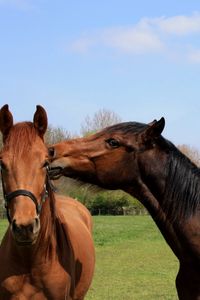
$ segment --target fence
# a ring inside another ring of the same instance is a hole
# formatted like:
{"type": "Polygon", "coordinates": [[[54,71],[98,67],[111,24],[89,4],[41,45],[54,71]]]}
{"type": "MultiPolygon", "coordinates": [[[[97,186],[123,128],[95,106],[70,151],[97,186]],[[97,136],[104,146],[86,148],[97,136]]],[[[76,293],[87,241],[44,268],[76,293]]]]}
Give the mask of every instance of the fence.
{"type": "Polygon", "coordinates": [[[0,219],[5,219],[7,217],[5,209],[0,209],[0,219]]]}
{"type": "Polygon", "coordinates": [[[121,207],[113,209],[108,209],[104,208],[98,209],[91,209],[90,211],[92,215],[126,215],[144,215],[148,214],[148,212],[145,208],[134,206],[130,206],[128,207],[121,207]]]}

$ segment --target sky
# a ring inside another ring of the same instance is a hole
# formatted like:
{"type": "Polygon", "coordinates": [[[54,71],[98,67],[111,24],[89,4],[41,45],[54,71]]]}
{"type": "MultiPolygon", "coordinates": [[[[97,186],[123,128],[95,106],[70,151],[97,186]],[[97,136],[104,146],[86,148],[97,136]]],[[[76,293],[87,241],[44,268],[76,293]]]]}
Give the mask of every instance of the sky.
{"type": "Polygon", "coordinates": [[[86,116],[93,116],[98,110],[103,109],[111,110],[121,117],[122,121],[134,121],[147,123],[165,116],[166,123],[163,135],[177,145],[184,144],[200,149],[200,1],[172,0],[165,1],[151,0],[108,0],[95,1],[89,0],[60,0],[54,1],[48,0],[0,0],[0,106],[8,104],[16,122],[28,120],[32,120],[36,105],[40,104],[47,110],[49,124],[56,127],[61,127],[75,134],[79,133],[86,116]]]}

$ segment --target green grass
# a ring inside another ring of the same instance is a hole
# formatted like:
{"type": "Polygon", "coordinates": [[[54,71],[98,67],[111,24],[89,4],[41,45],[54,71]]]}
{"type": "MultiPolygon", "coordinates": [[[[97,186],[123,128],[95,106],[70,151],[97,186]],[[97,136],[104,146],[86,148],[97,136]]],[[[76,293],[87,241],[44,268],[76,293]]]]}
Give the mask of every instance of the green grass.
{"type": "MultiPolygon", "coordinates": [[[[178,264],[177,260],[163,239],[160,233],[149,216],[129,216],[123,217],[99,216],[94,218],[94,237],[96,249],[96,267],[94,279],[91,287],[87,295],[86,300],[176,300],[175,278],[178,270],[178,264]]],[[[6,226],[6,221],[0,221],[0,240],[6,226]]]]}
{"type": "Polygon", "coordinates": [[[8,224],[7,220],[0,220],[0,241],[1,241],[6,230],[8,226],[8,224]]]}
{"type": "Polygon", "coordinates": [[[88,300],[156,300],[173,300],[177,299],[175,284],[175,279],[178,268],[178,263],[176,258],[162,237],[150,216],[104,217],[94,217],[94,237],[96,248],[96,268],[95,275],[92,286],[86,298],[88,300]]]}

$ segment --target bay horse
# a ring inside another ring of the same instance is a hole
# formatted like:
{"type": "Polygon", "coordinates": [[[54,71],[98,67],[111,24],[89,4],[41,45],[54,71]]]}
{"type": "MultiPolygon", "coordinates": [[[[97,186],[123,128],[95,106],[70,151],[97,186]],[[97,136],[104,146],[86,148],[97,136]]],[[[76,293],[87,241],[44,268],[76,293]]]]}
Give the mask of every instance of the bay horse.
{"type": "Polygon", "coordinates": [[[50,147],[49,151],[52,161],[52,170],[51,177],[56,178],[63,175],[71,177],[109,189],[122,189],[138,199],[147,209],[160,230],[166,241],[179,260],[179,270],[176,279],[176,285],[178,296],[180,300],[200,300],[200,169],[183,154],[168,140],[161,135],[165,125],[164,117],[158,121],[154,120],[152,123],[146,124],[135,122],[127,122],[114,125],[104,129],[97,133],[87,137],[63,141],[50,147]]]}
{"type": "Polygon", "coordinates": [[[47,116],[44,108],[38,105],[32,122],[22,122],[13,124],[13,117],[7,104],[0,109],[0,129],[3,135],[3,147],[0,154],[2,184],[9,225],[0,246],[0,300],[45,300],[83,300],[90,286],[94,272],[95,258],[94,248],[91,231],[92,227],[91,215],[87,209],[79,202],[71,198],[54,194],[48,171],[48,151],[43,139],[47,126],[47,116]]]}

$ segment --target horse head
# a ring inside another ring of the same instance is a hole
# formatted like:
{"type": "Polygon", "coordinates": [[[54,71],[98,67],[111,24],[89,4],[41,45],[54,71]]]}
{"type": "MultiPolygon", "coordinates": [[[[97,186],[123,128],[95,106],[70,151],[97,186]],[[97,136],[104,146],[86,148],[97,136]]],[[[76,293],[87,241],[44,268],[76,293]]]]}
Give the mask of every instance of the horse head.
{"type": "Polygon", "coordinates": [[[46,191],[45,180],[46,182],[46,168],[48,164],[48,155],[47,150],[44,144],[43,137],[47,128],[47,116],[44,108],[38,105],[33,118],[33,122],[23,122],[15,124],[13,122],[13,117],[9,109],[8,105],[4,105],[0,110],[0,127],[3,137],[3,147],[0,154],[0,160],[2,183],[5,203],[8,219],[10,223],[12,233],[16,242],[21,245],[33,244],[36,240],[40,229],[40,212],[43,201],[45,197],[46,191]]]}
{"type": "Polygon", "coordinates": [[[57,178],[62,175],[72,177],[104,187],[104,188],[117,189],[132,185],[134,181],[140,177],[140,163],[143,159],[144,165],[148,165],[148,157],[154,153],[155,158],[158,151],[158,147],[156,147],[156,142],[159,138],[163,130],[165,122],[163,117],[158,121],[154,120],[152,123],[146,124],[131,122],[122,123],[108,127],[101,131],[88,137],[80,138],[71,140],[67,140],[53,145],[49,147],[49,155],[52,162],[51,167],[51,174],[52,178],[57,178]]]}

